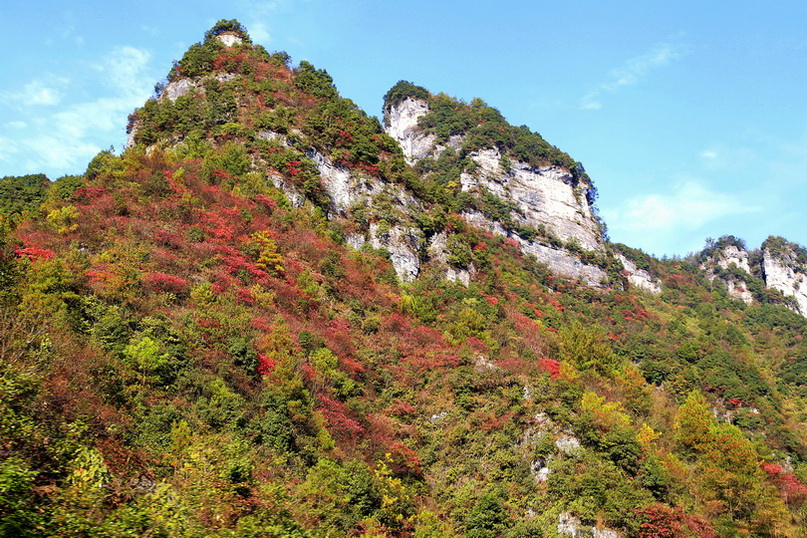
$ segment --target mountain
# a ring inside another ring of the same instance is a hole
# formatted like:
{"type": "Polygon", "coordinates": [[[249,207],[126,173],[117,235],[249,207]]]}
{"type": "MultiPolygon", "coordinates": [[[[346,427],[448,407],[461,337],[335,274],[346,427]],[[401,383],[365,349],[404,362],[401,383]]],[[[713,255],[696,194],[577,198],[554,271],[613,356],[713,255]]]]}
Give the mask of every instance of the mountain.
{"type": "Polygon", "coordinates": [[[0,536],[804,536],[807,495],[807,351],[805,307],[806,250],[781,238],[770,238],[756,251],[731,236],[709,241],[702,252],[684,259],[659,259],[609,240],[595,206],[596,190],[582,165],[526,127],[515,127],[479,98],[467,103],[402,80],[385,95],[383,124],[340,95],[327,72],[254,44],[238,21],[220,21],[175,64],[152,98],[129,117],[130,140],[124,153],[100,152],[81,176],[2,178],[0,189],[0,536]]]}

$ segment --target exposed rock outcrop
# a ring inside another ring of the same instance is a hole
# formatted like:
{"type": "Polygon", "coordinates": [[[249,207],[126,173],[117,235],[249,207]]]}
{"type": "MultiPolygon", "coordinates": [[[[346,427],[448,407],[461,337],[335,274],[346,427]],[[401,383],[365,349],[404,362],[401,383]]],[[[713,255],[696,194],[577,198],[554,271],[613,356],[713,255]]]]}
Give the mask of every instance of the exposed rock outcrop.
{"type": "Polygon", "coordinates": [[[559,515],[557,530],[558,534],[564,536],[568,536],[572,538],[582,538],[586,537],[595,538],[620,538],[622,535],[616,531],[608,528],[584,525],[579,518],[569,512],[565,512],[559,515]]]}
{"type": "Polygon", "coordinates": [[[444,230],[434,235],[429,242],[427,252],[432,261],[436,262],[444,266],[445,274],[445,278],[450,281],[460,283],[466,286],[470,284],[471,279],[476,272],[475,267],[472,262],[468,268],[459,268],[451,266],[448,262],[448,250],[447,241],[448,235],[444,230]]]}
{"type": "Polygon", "coordinates": [[[753,301],[753,295],[749,289],[748,284],[752,277],[752,271],[749,264],[749,253],[738,244],[725,244],[700,264],[701,268],[706,271],[707,277],[711,282],[717,279],[723,282],[730,297],[741,300],[746,304],[750,305],[753,301]]]}
{"type": "Polygon", "coordinates": [[[659,294],[662,290],[661,282],[648,271],[639,267],[631,260],[622,254],[617,252],[614,256],[623,264],[624,272],[630,286],[645,290],[654,294],[659,294]]]}
{"type": "Polygon", "coordinates": [[[469,154],[470,158],[479,165],[478,170],[472,174],[465,171],[460,178],[462,190],[468,192],[482,187],[503,200],[513,202],[517,210],[510,215],[517,224],[534,228],[544,227],[552,232],[562,241],[576,240],[583,249],[594,251],[603,249],[603,243],[598,224],[586,199],[587,184],[576,185],[570,172],[557,166],[533,167],[521,162],[508,163],[506,169],[502,167],[502,156],[497,149],[483,149],[469,154]]]}
{"type": "MultiPolygon", "coordinates": [[[[602,286],[609,276],[602,268],[585,262],[565,245],[572,244],[578,250],[600,253],[605,252],[605,244],[598,220],[593,211],[589,198],[590,184],[574,178],[568,170],[555,165],[537,166],[504,158],[497,148],[486,148],[468,152],[467,156],[475,165],[470,169],[465,169],[458,178],[461,190],[475,196],[488,193],[510,208],[506,223],[494,219],[477,210],[466,210],[461,214],[470,225],[516,240],[523,252],[546,264],[553,273],[581,280],[590,286],[602,286]],[[517,229],[540,230],[548,239],[526,238],[517,229]]],[[[425,158],[438,158],[443,152],[461,149],[464,139],[462,135],[455,135],[449,138],[445,145],[440,144],[434,134],[428,133],[419,125],[419,120],[430,112],[428,103],[422,99],[408,97],[385,109],[386,132],[400,144],[407,161],[412,165],[425,158]]],[[[465,281],[464,275],[456,275],[457,279],[465,281]]]]}
{"type": "Polygon", "coordinates": [[[504,236],[514,240],[519,244],[520,248],[525,254],[534,256],[538,261],[546,264],[553,273],[580,280],[593,287],[601,287],[608,277],[607,273],[600,267],[585,263],[567,250],[537,241],[524,239],[515,232],[504,228],[500,223],[491,220],[478,211],[465,211],[462,215],[469,224],[495,234],[504,236]]]}
{"type": "Polygon", "coordinates": [[[807,267],[799,263],[797,254],[792,247],[785,247],[776,252],[770,248],[763,248],[762,268],[766,285],[779,291],[787,297],[792,297],[795,302],[794,310],[802,315],[807,317],[807,267]]]}
{"type": "Polygon", "coordinates": [[[751,271],[749,264],[749,253],[735,245],[727,245],[720,251],[720,255],[716,261],[717,265],[727,270],[732,264],[750,275],[751,271]]]}
{"type": "Polygon", "coordinates": [[[432,155],[435,151],[436,136],[431,134],[424,134],[418,126],[418,120],[429,112],[428,104],[422,100],[409,97],[389,109],[386,116],[386,132],[399,143],[406,159],[410,165],[423,158],[432,155]]]}
{"type": "Polygon", "coordinates": [[[233,32],[225,32],[217,35],[216,37],[225,47],[229,47],[242,44],[243,40],[240,36],[233,32]]]}
{"type": "MultiPolygon", "coordinates": [[[[376,200],[382,196],[396,216],[404,221],[409,221],[412,213],[421,207],[421,203],[401,187],[383,182],[377,179],[334,164],[329,158],[316,150],[311,149],[305,153],[315,163],[322,179],[322,184],[330,201],[330,216],[351,216],[357,209],[371,208],[376,200]]],[[[349,243],[358,248],[367,241],[375,249],[386,249],[390,254],[390,260],[400,280],[406,282],[414,280],[420,272],[419,246],[422,239],[422,232],[416,227],[398,223],[391,225],[384,222],[371,222],[366,233],[352,234],[349,243]]]]}

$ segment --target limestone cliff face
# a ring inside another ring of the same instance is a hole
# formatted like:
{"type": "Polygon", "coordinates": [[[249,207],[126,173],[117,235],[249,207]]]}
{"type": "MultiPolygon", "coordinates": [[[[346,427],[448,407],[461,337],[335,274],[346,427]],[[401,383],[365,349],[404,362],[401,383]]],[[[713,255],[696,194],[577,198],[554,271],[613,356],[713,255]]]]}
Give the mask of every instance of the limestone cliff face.
{"type": "MultiPolygon", "coordinates": [[[[570,243],[579,249],[596,253],[605,252],[605,245],[598,221],[593,212],[588,195],[592,185],[584,181],[576,181],[568,170],[552,165],[536,167],[523,162],[506,160],[496,148],[483,148],[466,154],[475,165],[472,171],[466,170],[461,173],[459,180],[462,191],[473,194],[485,190],[511,206],[510,221],[517,226],[506,226],[476,210],[467,210],[461,215],[472,225],[516,240],[524,253],[533,255],[557,274],[580,279],[592,286],[600,286],[608,277],[602,268],[584,262],[566,247],[570,243]],[[518,227],[545,230],[556,240],[550,241],[523,238],[517,231],[518,227]]],[[[425,100],[409,97],[385,109],[386,132],[400,144],[407,161],[412,165],[425,158],[437,158],[445,151],[456,151],[462,147],[463,135],[451,136],[445,144],[438,143],[436,136],[426,132],[418,125],[418,120],[429,113],[429,105],[425,100]]]]}
{"type": "Polygon", "coordinates": [[[648,271],[639,267],[631,260],[622,254],[616,252],[615,257],[623,264],[624,272],[630,286],[645,290],[654,294],[659,294],[662,290],[661,282],[648,271]]]}
{"type": "Polygon", "coordinates": [[[429,112],[428,104],[424,101],[409,97],[397,105],[390,108],[385,118],[387,125],[386,132],[399,143],[407,161],[410,165],[427,156],[432,156],[435,149],[436,136],[423,133],[418,126],[418,120],[429,112]]]}
{"type": "Polygon", "coordinates": [[[534,256],[538,261],[546,264],[553,273],[581,280],[590,286],[597,287],[602,286],[602,282],[607,278],[607,273],[601,268],[584,262],[564,248],[554,246],[537,241],[529,240],[522,237],[516,232],[504,228],[500,223],[490,219],[478,211],[466,211],[461,214],[469,224],[494,234],[505,236],[518,242],[520,248],[525,254],[534,256]]]}
{"type": "MultiPolygon", "coordinates": [[[[354,218],[358,212],[371,209],[382,198],[395,217],[396,223],[371,222],[365,230],[351,234],[346,238],[348,243],[359,249],[366,243],[377,249],[386,249],[390,254],[390,260],[399,279],[405,283],[416,279],[420,271],[419,245],[423,239],[422,233],[417,227],[405,224],[412,221],[412,215],[421,209],[422,204],[402,187],[384,182],[376,178],[336,164],[326,155],[314,148],[299,148],[317,167],[325,193],[329,199],[328,218],[354,218]]],[[[267,178],[296,206],[301,206],[305,200],[305,195],[279,175],[271,175],[267,178]]],[[[291,144],[285,135],[269,131],[260,131],[259,137],[273,140],[288,148],[291,144]]]]}
{"type": "Polygon", "coordinates": [[[474,173],[464,172],[460,178],[463,191],[470,192],[481,186],[502,199],[514,202],[519,211],[513,212],[512,217],[518,224],[537,228],[543,226],[552,231],[562,241],[577,240],[583,249],[596,251],[604,248],[600,229],[585,195],[590,185],[584,184],[575,185],[572,176],[568,171],[556,166],[535,168],[520,162],[509,163],[505,169],[502,165],[502,156],[497,149],[484,149],[470,153],[470,158],[480,166],[474,173]]]}
{"type": "Polygon", "coordinates": [[[735,244],[727,244],[713,254],[701,264],[701,268],[706,272],[707,278],[711,281],[718,279],[725,285],[728,295],[733,298],[738,299],[749,305],[753,302],[753,295],[749,289],[748,283],[752,277],[752,272],[749,262],[749,253],[735,244]]]}
{"type": "Polygon", "coordinates": [[[716,261],[717,265],[727,270],[733,263],[738,268],[751,275],[751,270],[749,264],[749,253],[735,245],[728,245],[722,249],[716,261]]]}
{"type": "Polygon", "coordinates": [[[791,248],[778,249],[779,253],[770,248],[763,248],[762,267],[766,285],[779,291],[787,297],[792,297],[795,302],[795,311],[807,317],[807,267],[799,262],[796,252],[791,248]]]}

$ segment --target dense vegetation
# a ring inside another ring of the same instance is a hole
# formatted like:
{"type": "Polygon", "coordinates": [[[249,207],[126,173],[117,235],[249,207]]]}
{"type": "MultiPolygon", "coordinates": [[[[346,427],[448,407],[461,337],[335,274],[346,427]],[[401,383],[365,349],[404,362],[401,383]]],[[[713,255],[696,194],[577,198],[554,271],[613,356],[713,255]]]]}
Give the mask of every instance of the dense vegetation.
{"type": "MultiPolygon", "coordinates": [[[[285,53],[271,54],[249,43],[224,48],[214,36],[243,28],[235,21],[222,21],[173,68],[170,81],[190,83],[186,95],[150,100],[131,117],[135,144],[120,156],[102,151],[82,175],[46,184],[39,178],[4,178],[0,183],[30,192],[21,207],[3,197],[3,214],[19,214],[0,231],[0,536],[558,536],[558,520],[570,516],[632,536],[802,536],[807,516],[807,360],[806,319],[771,301],[747,306],[707,279],[697,260],[657,260],[624,246],[617,248],[662,278],[664,292],[656,297],[629,289],[591,289],[559,278],[520,252],[514,242],[467,226],[434,191],[435,179],[418,176],[377,122],[338,94],[329,75],[304,62],[293,70],[285,53]],[[444,273],[427,266],[415,283],[400,284],[384,251],[348,246],[344,238],[356,224],[331,216],[309,146],[356,173],[402,186],[427,201],[420,225],[425,231],[452,230],[457,267],[473,259],[478,270],[468,287],[444,280],[444,273]],[[268,177],[278,176],[305,194],[305,202],[295,206],[268,177]]],[[[489,117],[492,124],[506,126],[501,147],[513,151],[538,136],[510,126],[481,103],[458,106],[437,95],[448,112],[427,120],[435,133],[451,137],[455,116],[489,117]]],[[[562,158],[541,143],[532,158],[538,164],[562,158]]],[[[387,100],[418,94],[399,85],[387,100]]]]}

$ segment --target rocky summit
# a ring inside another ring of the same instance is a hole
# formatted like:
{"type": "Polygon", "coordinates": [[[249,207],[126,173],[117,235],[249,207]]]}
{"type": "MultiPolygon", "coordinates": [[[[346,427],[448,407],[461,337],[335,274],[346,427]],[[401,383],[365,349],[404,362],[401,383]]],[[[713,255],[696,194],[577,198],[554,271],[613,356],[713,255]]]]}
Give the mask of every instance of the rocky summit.
{"type": "Polygon", "coordinates": [[[596,206],[597,190],[582,164],[526,126],[515,126],[479,97],[468,102],[401,80],[385,94],[382,120],[369,115],[339,93],[327,71],[255,44],[237,20],[221,20],[176,62],[151,98],[129,116],[129,140],[122,154],[103,150],[82,174],[50,180],[41,174],[0,178],[0,536],[443,537],[667,537],[804,536],[807,488],[807,249],[774,236],[754,250],[733,235],[707,240],[703,251],[667,260],[610,240],[596,206]]]}

